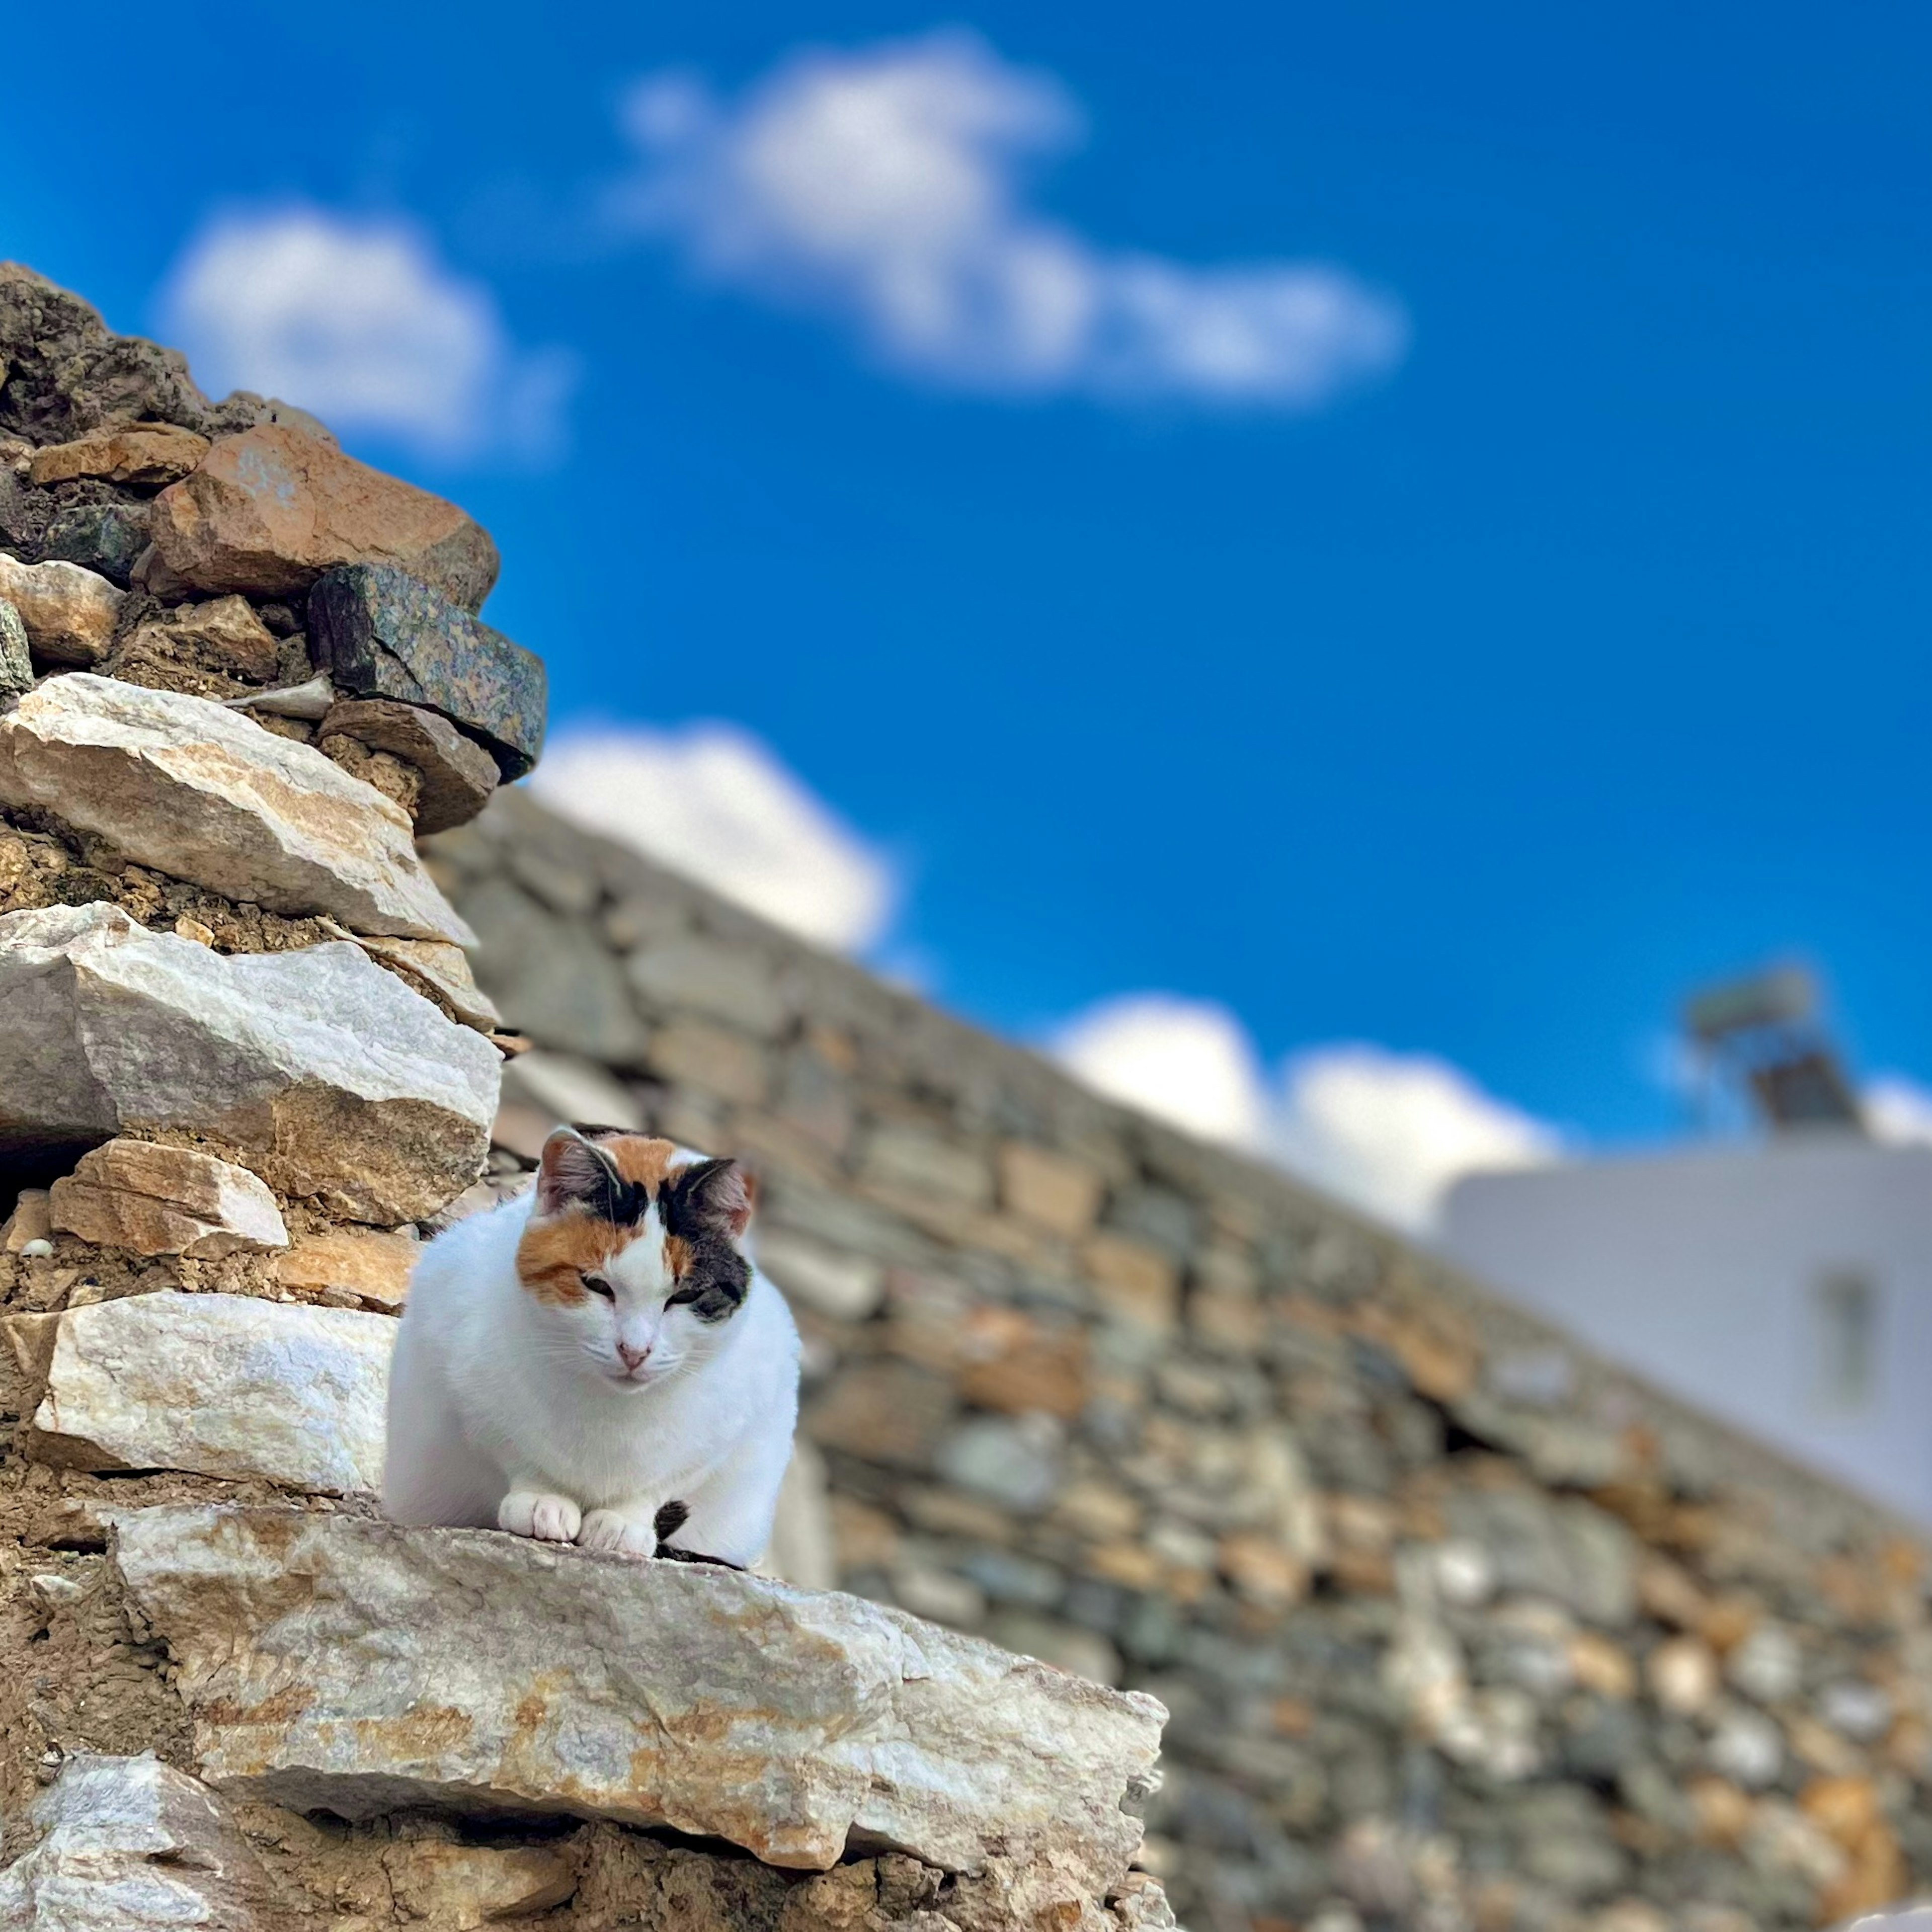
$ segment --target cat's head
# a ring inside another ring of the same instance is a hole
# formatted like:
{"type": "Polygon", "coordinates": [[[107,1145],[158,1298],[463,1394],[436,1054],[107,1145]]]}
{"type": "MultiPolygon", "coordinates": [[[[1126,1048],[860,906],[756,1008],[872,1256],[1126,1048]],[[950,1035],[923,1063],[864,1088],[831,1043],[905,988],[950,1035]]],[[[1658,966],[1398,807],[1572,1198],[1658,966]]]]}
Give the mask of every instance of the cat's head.
{"type": "Polygon", "coordinates": [[[707,1358],[721,1347],[749,1290],[752,1270],[742,1246],[754,1197],[752,1180],[733,1161],[692,1155],[667,1141],[612,1130],[562,1128],[550,1134],[542,1150],[532,1211],[517,1251],[518,1274],[560,1346],[580,1349],[584,1370],[620,1390],[643,1390],[707,1358]]]}

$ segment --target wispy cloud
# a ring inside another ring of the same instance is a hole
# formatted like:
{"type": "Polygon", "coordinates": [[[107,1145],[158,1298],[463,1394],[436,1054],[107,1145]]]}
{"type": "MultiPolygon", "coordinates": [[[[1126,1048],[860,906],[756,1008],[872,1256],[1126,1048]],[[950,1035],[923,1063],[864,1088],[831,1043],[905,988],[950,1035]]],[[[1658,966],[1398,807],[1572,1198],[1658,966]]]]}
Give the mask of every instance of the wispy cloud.
{"type": "Polygon", "coordinates": [[[1875,1138],[1898,1144],[1932,1144],[1932,1090],[1900,1074],[1886,1073],[1874,1076],[1864,1087],[1860,1097],[1865,1120],[1875,1138]]]}
{"type": "Polygon", "coordinates": [[[1280,1162],[1306,1179],[1401,1228],[1426,1232],[1451,1182],[1468,1172],[1542,1164],[1559,1156],[1563,1139],[1554,1129],[1489,1094],[1459,1070],[1434,1057],[1396,1054],[1374,1046],[1339,1043],[1298,1053],[1270,1076],[1240,1022],[1223,1006],[1162,994],[1142,994],[1107,1000],[1075,1018],[1051,1042],[1056,1058],[1097,1090],[1169,1120],[1187,1130],[1280,1162]]]}
{"type": "Polygon", "coordinates": [[[758,297],[843,322],[886,364],[946,387],[1008,394],[1178,400],[1232,406],[1307,409],[1394,367],[1405,352],[1408,328],[1400,308],[1341,267],[1280,260],[1204,266],[1103,244],[1036,210],[1028,196],[1035,163],[1076,145],[1084,124],[1077,103],[1054,76],[1010,64],[972,34],[952,32],[846,50],[799,52],[730,100],[689,74],[658,74],[639,82],[627,98],[623,126],[640,158],[637,172],[612,194],[610,213],[622,230],[668,238],[701,275],[758,297]]]}
{"type": "Polygon", "coordinates": [[[1259,1061],[1246,1031],[1233,1014],[1219,1005],[1160,992],[1120,996],[1089,1007],[1060,1030],[1052,1041],[1053,1054],[1072,1072],[1099,1093],[1158,1115],[1204,1138],[1246,1147],[1259,1142],[1267,1121],[1268,1098],[1259,1061]]]}
{"type": "Polygon", "coordinates": [[[884,938],[899,893],[896,870],[886,855],[848,826],[757,739],[735,725],[708,722],[670,731],[633,726],[568,728],[553,737],[530,784],[552,809],[628,844],[808,939],[837,950],[863,952],[884,938]]]}
{"type": "Polygon", "coordinates": [[[563,436],[563,409],[575,377],[575,359],[564,350],[522,350],[513,342],[489,289],[449,270],[426,235],[403,220],[349,218],[308,204],[218,213],[191,238],[170,271],[158,299],[158,326],[187,351],[199,381],[216,393],[234,386],[272,396],[311,411],[344,434],[391,439],[435,461],[458,463],[487,458],[540,462],[556,454],[563,436]]]}

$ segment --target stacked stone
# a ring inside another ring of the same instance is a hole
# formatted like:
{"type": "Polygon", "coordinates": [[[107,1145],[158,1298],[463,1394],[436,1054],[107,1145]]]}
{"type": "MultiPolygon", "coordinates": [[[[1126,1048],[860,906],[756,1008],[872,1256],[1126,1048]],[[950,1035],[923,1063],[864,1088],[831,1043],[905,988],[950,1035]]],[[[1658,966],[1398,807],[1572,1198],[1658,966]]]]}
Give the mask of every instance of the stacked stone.
{"type": "Polygon", "coordinates": [[[836,1578],[845,1588],[1162,1700],[1173,1712],[1144,1858],[1196,1928],[1469,1928],[1486,1932],[1737,1932],[1826,1923],[1932,1883],[1932,1639],[1922,1544],[1894,1520],[1616,1373],[1408,1245],[1269,1170],[1186,1141],[619,848],[506,794],[471,825],[426,845],[430,866],[479,935],[478,976],[538,1048],[507,1069],[491,1185],[518,1187],[554,1118],[625,1120],[748,1157],[763,1174],[761,1259],[794,1302],[807,1342],[806,1429],[828,1468],[836,1578]]]}
{"type": "Polygon", "coordinates": [[[748,1576],[544,1548],[492,1532],[400,1530],[376,1510],[388,1351],[419,1239],[478,1203],[508,1037],[464,952],[474,935],[418,859],[414,835],[461,826],[536,759],[544,726],[542,666],[476,616],[497,568],[490,538],[454,506],[355,463],[299,412],[247,395],[209,404],[170,352],[110,335],[90,310],[27,271],[0,266],[0,1165],[13,1210],[0,1234],[0,1396],[16,1428],[0,1474],[0,1925],[82,1932],[156,1925],[459,1928],[534,1914],[557,1926],[977,1932],[1171,1924],[1157,1883],[1130,1871],[1159,1740],[1160,1707],[875,1606],[748,1576]]]}

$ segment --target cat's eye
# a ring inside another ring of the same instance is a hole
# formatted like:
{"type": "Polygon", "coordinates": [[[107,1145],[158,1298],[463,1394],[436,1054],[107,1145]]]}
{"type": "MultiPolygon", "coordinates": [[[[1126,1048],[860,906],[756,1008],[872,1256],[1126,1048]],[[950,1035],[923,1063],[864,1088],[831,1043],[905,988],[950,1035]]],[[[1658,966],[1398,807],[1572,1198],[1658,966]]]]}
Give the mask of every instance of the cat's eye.
{"type": "Polygon", "coordinates": [[[604,1299],[614,1301],[614,1291],[610,1283],[600,1276],[586,1273],[580,1273],[580,1282],[586,1290],[604,1299]]]}
{"type": "Polygon", "coordinates": [[[700,1290],[688,1288],[678,1290],[668,1297],[665,1306],[670,1307],[694,1304],[699,1298],[700,1290]]]}

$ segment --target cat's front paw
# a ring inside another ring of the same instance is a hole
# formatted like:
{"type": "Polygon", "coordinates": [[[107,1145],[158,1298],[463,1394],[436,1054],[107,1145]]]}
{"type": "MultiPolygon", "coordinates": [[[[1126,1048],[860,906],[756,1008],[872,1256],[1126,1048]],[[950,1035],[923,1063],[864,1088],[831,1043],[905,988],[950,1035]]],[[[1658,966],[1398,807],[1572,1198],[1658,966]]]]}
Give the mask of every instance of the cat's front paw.
{"type": "Polygon", "coordinates": [[[576,1540],[583,1520],[578,1504],[567,1498],[553,1494],[515,1490],[504,1498],[498,1510],[499,1528],[512,1534],[549,1541],[568,1543],[576,1540]]]}
{"type": "Polygon", "coordinates": [[[596,1509],[584,1516],[575,1539],[581,1547],[646,1558],[655,1556],[658,1544],[653,1523],[649,1520],[639,1520],[611,1509],[596,1509]]]}

